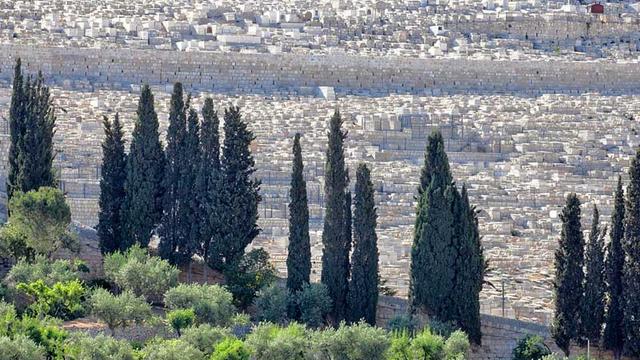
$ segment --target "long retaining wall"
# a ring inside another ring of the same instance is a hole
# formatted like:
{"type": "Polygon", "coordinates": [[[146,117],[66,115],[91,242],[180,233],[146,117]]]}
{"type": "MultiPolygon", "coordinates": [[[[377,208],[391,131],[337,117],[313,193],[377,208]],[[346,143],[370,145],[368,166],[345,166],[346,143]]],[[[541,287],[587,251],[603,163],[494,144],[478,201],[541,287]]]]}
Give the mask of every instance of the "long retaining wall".
{"type": "Polygon", "coordinates": [[[640,94],[640,72],[636,63],[545,61],[501,61],[454,59],[379,58],[341,55],[252,54],[120,49],[66,48],[48,48],[22,45],[0,44],[0,81],[7,83],[11,80],[14,58],[21,57],[28,72],[42,71],[49,82],[75,89],[92,90],[98,88],[132,88],[144,83],[157,86],[170,85],[179,80],[188,89],[227,92],[270,94],[281,92],[302,92],[322,86],[334,87],[338,93],[366,95],[383,95],[391,93],[433,94],[472,93],[486,93],[538,95],[544,93],[568,93],[597,92],[605,94],[640,94]]]}

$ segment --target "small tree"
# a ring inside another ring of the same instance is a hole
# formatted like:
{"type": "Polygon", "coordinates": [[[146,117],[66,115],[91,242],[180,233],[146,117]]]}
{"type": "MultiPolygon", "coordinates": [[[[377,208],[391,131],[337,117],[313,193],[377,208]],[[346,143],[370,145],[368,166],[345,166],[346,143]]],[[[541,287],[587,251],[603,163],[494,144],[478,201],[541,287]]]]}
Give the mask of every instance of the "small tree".
{"type": "Polygon", "coordinates": [[[220,327],[214,327],[208,324],[200,324],[202,325],[187,327],[182,333],[181,339],[189,343],[201,351],[208,356],[212,353],[216,345],[228,338],[233,337],[229,329],[220,327]]]}
{"type": "Polygon", "coordinates": [[[332,304],[328,291],[325,285],[320,283],[321,284],[305,284],[302,289],[296,295],[301,314],[301,321],[310,327],[315,328],[319,327],[323,325],[326,317],[331,310],[332,304]]]}
{"type": "Polygon", "coordinates": [[[245,309],[252,304],[256,294],[259,290],[269,285],[275,281],[276,278],[274,266],[269,262],[269,254],[261,248],[251,250],[246,254],[236,263],[232,264],[225,269],[226,287],[233,295],[235,305],[241,309],[245,309]]]}
{"type": "Polygon", "coordinates": [[[309,350],[309,339],[306,328],[302,325],[294,323],[284,327],[268,323],[261,323],[253,329],[252,333],[247,336],[246,343],[252,350],[256,359],[267,360],[278,360],[282,359],[293,360],[304,360],[309,350]]]}
{"type": "Polygon", "coordinates": [[[0,349],[2,349],[0,356],[0,360],[10,360],[14,359],[27,360],[43,360],[46,358],[44,349],[36,344],[33,340],[24,335],[17,335],[12,339],[6,336],[0,336],[0,349]]]}
{"type": "Polygon", "coordinates": [[[266,321],[274,323],[284,323],[287,319],[287,314],[289,297],[286,289],[275,284],[273,284],[258,291],[254,304],[256,308],[257,317],[259,321],[266,321]]]}
{"type": "Polygon", "coordinates": [[[223,341],[216,346],[210,360],[249,360],[251,356],[251,352],[249,348],[240,340],[232,338],[228,338],[223,341]]]}
{"type": "Polygon", "coordinates": [[[141,297],[135,296],[131,291],[126,291],[119,295],[114,295],[103,289],[96,289],[90,299],[91,309],[92,315],[103,321],[109,329],[113,336],[116,328],[121,327],[123,328],[133,323],[140,323],[152,317],[150,305],[141,297]]]}
{"type": "Polygon", "coordinates": [[[193,309],[177,309],[169,312],[166,316],[167,321],[176,332],[179,337],[181,336],[181,331],[191,326],[195,321],[195,313],[193,309]]]}
{"type": "Polygon", "coordinates": [[[513,350],[513,360],[539,360],[546,356],[551,354],[551,352],[544,342],[544,341],[540,336],[532,335],[528,335],[523,338],[519,340],[516,346],[513,350]]]}
{"type": "Polygon", "coordinates": [[[232,295],[225,289],[217,285],[181,284],[176,287],[170,289],[165,293],[164,300],[165,305],[171,309],[193,309],[197,322],[202,323],[206,323],[216,326],[228,326],[235,311],[232,301],[232,295]]]}
{"type": "Polygon", "coordinates": [[[171,360],[186,359],[190,360],[192,359],[204,359],[203,353],[192,345],[180,339],[164,339],[152,342],[145,347],[142,351],[142,358],[150,360],[171,360]]]}

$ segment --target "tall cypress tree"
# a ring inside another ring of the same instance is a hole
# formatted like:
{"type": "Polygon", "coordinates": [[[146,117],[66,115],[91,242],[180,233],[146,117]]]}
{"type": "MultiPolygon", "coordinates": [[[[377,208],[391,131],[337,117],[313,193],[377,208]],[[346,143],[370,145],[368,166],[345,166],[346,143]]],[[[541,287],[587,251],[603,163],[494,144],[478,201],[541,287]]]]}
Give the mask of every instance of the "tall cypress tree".
{"type": "Polygon", "coordinates": [[[455,190],[452,186],[452,178],[449,167],[447,155],[444,150],[444,142],[440,132],[434,132],[428,137],[427,152],[421,178],[421,184],[429,184],[426,188],[420,185],[417,215],[414,230],[414,241],[412,246],[410,276],[410,298],[413,311],[421,309],[431,316],[443,321],[455,320],[455,299],[457,295],[452,292],[456,274],[455,261],[458,252],[454,244],[454,220],[452,212],[455,190]]]}
{"type": "Polygon", "coordinates": [[[200,126],[197,113],[194,109],[190,109],[187,119],[187,134],[185,143],[186,151],[185,171],[183,176],[185,185],[182,186],[188,206],[186,210],[185,219],[187,220],[188,230],[186,241],[180,248],[180,253],[183,261],[192,259],[193,255],[197,254],[200,247],[200,225],[203,219],[200,218],[201,200],[198,195],[197,182],[198,173],[200,169],[201,150],[200,145],[200,126]]]}
{"type": "Polygon", "coordinates": [[[625,238],[623,246],[626,255],[626,259],[623,270],[624,313],[625,335],[625,344],[626,352],[632,356],[640,356],[640,147],[631,163],[629,171],[630,179],[626,195],[626,206],[624,227],[625,231],[625,238]]]}
{"type": "Polygon", "coordinates": [[[608,297],[607,309],[605,319],[605,328],[603,334],[603,344],[606,349],[613,351],[615,358],[620,359],[624,346],[624,310],[623,287],[623,271],[625,260],[625,256],[623,248],[624,234],[624,224],[625,214],[624,195],[621,177],[619,177],[614,199],[614,207],[611,219],[610,241],[608,248],[606,262],[607,287],[608,297]]]}
{"type": "Polygon", "coordinates": [[[291,293],[295,293],[301,290],[303,285],[309,283],[310,279],[311,265],[310,237],[309,232],[309,214],[306,183],[303,176],[303,161],[301,152],[300,135],[298,132],[294,137],[293,150],[293,160],[290,191],[289,216],[289,237],[287,261],[287,288],[291,293]]]}
{"type": "Polygon", "coordinates": [[[569,347],[572,340],[577,340],[580,327],[580,313],[583,291],[584,274],[583,270],[584,248],[584,240],[581,227],[581,218],[580,201],[575,193],[570,193],[567,198],[565,206],[560,217],[562,221],[562,229],[558,248],[555,254],[555,279],[554,283],[555,299],[555,313],[552,331],[552,335],[558,347],[564,351],[567,356],[569,355],[569,347]]]}
{"type": "Polygon", "coordinates": [[[369,169],[365,164],[360,164],[357,169],[354,201],[355,205],[353,223],[353,247],[354,247],[351,264],[351,279],[349,284],[348,301],[349,308],[348,317],[353,322],[363,319],[371,325],[375,325],[378,296],[378,278],[379,280],[377,238],[376,231],[377,213],[375,205],[374,192],[369,169]]]}
{"type": "Polygon", "coordinates": [[[167,131],[167,145],[165,151],[165,162],[163,184],[164,193],[163,204],[163,214],[159,232],[160,237],[159,252],[160,256],[175,264],[180,263],[183,259],[179,259],[178,248],[187,241],[189,223],[185,217],[185,212],[187,208],[187,199],[183,197],[187,185],[184,180],[187,165],[186,142],[187,132],[186,115],[187,109],[184,98],[182,83],[175,83],[170,103],[169,124],[167,131]]]}
{"type": "Polygon", "coordinates": [[[221,206],[218,212],[220,226],[210,248],[210,259],[214,266],[219,268],[236,264],[242,256],[246,248],[260,232],[258,225],[258,204],[261,199],[259,192],[261,182],[253,177],[255,170],[255,162],[250,150],[250,146],[255,137],[242,119],[239,107],[231,107],[225,110],[224,121],[224,131],[225,135],[223,144],[221,168],[222,174],[222,185],[219,192],[221,206]]]}
{"type": "Polygon", "coordinates": [[[477,344],[481,344],[480,302],[478,298],[484,282],[484,277],[487,265],[484,256],[479,234],[477,213],[475,207],[470,204],[466,185],[463,185],[460,196],[457,196],[457,190],[454,194],[459,205],[453,206],[460,212],[456,218],[457,230],[457,243],[458,254],[455,265],[456,271],[455,291],[459,296],[455,299],[458,310],[455,321],[468,335],[471,341],[477,344]]]}
{"type": "Polygon", "coordinates": [[[126,165],[126,159],[123,130],[117,113],[112,123],[106,116],[103,119],[103,125],[105,136],[102,145],[103,156],[101,169],[100,192],[99,205],[100,209],[98,219],[97,231],[100,242],[100,249],[103,254],[110,253],[120,249],[122,230],[121,210],[125,195],[126,165]]]}
{"type": "Polygon", "coordinates": [[[584,292],[581,322],[583,339],[588,339],[591,343],[598,344],[601,337],[605,308],[605,294],[606,290],[605,279],[604,236],[606,236],[606,229],[601,229],[599,222],[599,212],[597,206],[593,205],[593,216],[591,230],[585,253],[585,273],[584,292]]]}
{"type": "Polygon", "coordinates": [[[135,122],[129,154],[127,158],[127,178],[125,182],[125,188],[126,196],[122,207],[123,233],[121,245],[121,250],[125,250],[134,244],[139,244],[146,247],[150,240],[153,231],[160,221],[162,214],[162,204],[163,192],[162,183],[165,159],[158,131],[158,120],[154,105],[154,98],[148,85],[145,85],[142,89],[137,111],[137,117],[135,122]]]}
{"type": "Polygon", "coordinates": [[[200,138],[200,165],[196,181],[197,195],[199,206],[200,215],[198,217],[200,221],[200,236],[198,253],[209,263],[209,247],[216,231],[219,227],[218,222],[219,203],[218,199],[221,175],[220,170],[220,163],[219,122],[217,113],[214,109],[213,99],[206,97],[202,111],[202,124],[200,138]]]}
{"type": "Polygon", "coordinates": [[[344,265],[348,262],[349,254],[345,252],[348,241],[345,229],[345,215],[346,193],[348,177],[346,170],[343,145],[347,135],[342,129],[343,121],[338,110],[336,111],[330,121],[328,137],[328,147],[326,153],[324,192],[325,190],[325,214],[322,238],[323,246],[321,282],[327,286],[329,295],[332,300],[331,320],[337,323],[345,317],[346,304],[348,288],[348,272],[344,265]]]}
{"type": "Polygon", "coordinates": [[[19,150],[22,146],[21,144],[23,140],[25,129],[26,97],[24,86],[24,80],[21,67],[21,60],[18,58],[15,65],[10,108],[9,117],[9,131],[10,135],[9,160],[9,166],[7,182],[7,193],[9,201],[16,190],[20,190],[19,179],[19,175],[21,167],[21,159],[19,155],[19,150]]]}

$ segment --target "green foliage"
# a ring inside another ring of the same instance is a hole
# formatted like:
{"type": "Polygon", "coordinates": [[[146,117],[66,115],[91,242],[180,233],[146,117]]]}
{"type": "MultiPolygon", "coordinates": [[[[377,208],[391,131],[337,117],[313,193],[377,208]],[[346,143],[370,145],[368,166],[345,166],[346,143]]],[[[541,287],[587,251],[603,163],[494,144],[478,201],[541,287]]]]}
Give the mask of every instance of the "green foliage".
{"type": "MultiPolygon", "coordinates": [[[[222,150],[221,173],[221,186],[217,187],[219,191],[216,216],[219,218],[216,224],[218,228],[209,250],[209,259],[212,266],[219,269],[235,266],[242,258],[246,248],[260,232],[257,222],[258,218],[258,204],[261,199],[259,192],[261,182],[253,176],[255,172],[255,162],[249,147],[255,138],[253,134],[247,127],[247,123],[242,120],[239,107],[232,107],[225,109],[224,120],[224,140],[222,150]]],[[[242,301],[243,305],[250,305],[252,299],[246,302],[242,301]]]]}
{"type": "Polygon", "coordinates": [[[85,267],[84,262],[76,260],[72,261],[68,260],[51,260],[39,254],[32,263],[25,260],[20,260],[12,267],[4,281],[11,286],[15,286],[19,283],[31,283],[40,280],[49,286],[53,286],[55,283],[68,282],[80,279],[81,273],[85,267]]]}
{"type": "Polygon", "coordinates": [[[287,319],[287,313],[289,301],[289,296],[286,289],[276,284],[273,284],[260,290],[257,295],[254,301],[257,317],[259,321],[266,321],[276,323],[284,323],[287,319]]]}
{"type": "Polygon", "coordinates": [[[233,294],[234,304],[241,309],[245,309],[252,304],[256,294],[259,290],[269,285],[275,281],[276,278],[274,266],[269,262],[269,254],[261,248],[254,249],[247,253],[236,263],[232,264],[225,269],[226,287],[233,294]]]}
{"type": "Polygon", "coordinates": [[[228,326],[235,311],[232,301],[232,295],[225,289],[217,285],[181,284],[176,287],[169,290],[165,293],[164,300],[165,305],[171,309],[193,309],[198,323],[207,323],[214,326],[228,326]]]}
{"type": "Polygon", "coordinates": [[[304,284],[302,290],[296,294],[297,300],[301,315],[301,321],[308,326],[314,328],[322,326],[328,313],[331,311],[332,305],[328,290],[325,284],[315,283],[313,284],[304,284]]]}
{"type": "Polygon", "coordinates": [[[250,360],[251,353],[247,346],[240,340],[231,338],[228,338],[216,345],[216,346],[214,351],[209,360],[250,360]]]}
{"type": "Polygon", "coordinates": [[[631,162],[629,170],[629,183],[626,193],[626,207],[624,223],[624,241],[623,248],[626,255],[623,273],[624,313],[625,343],[625,352],[633,357],[640,357],[640,295],[640,251],[640,147],[631,162]]]}
{"type": "Polygon", "coordinates": [[[442,321],[433,318],[429,320],[429,328],[433,334],[436,334],[446,338],[459,329],[454,322],[450,321],[442,321]]]}
{"type": "Polygon", "coordinates": [[[90,298],[91,310],[92,315],[103,321],[113,333],[117,327],[125,327],[133,323],[140,323],[152,317],[150,305],[141,297],[136,296],[130,291],[125,291],[119,295],[114,295],[103,289],[96,289],[90,298]]]}
{"type": "Polygon", "coordinates": [[[91,336],[80,333],[74,333],[66,340],[64,349],[65,358],[76,360],[134,360],[134,352],[132,347],[128,341],[115,339],[113,337],[100,334],[95,336],[91,336]]]}
{"type": "Polygon", "coordinates": [[[31,260],[35,255],[34,250],[30,248],[26,245],[26,237],[24,233],[22,233],[18,227],[11,224],[6,224],[0,228],[0,257],[3,257],[15,259],[26,259],[31,260]]]}
{"type": "Polygon", "coordinates": [[[51,253],[62,247],[73,249],[77,249],[77,240],[68,230],[71,220],[71,211],[65,200],[64,195],[59,189],[48,187],[41,187],[36,190],[32,190],[26,193],[15,192],[9,203],[9,223],[12,228],[11,231],[16,231],[24,240],[24,245],[37,253],[49,257],[51,253]]]}
{"type": "Polygon", "coordinates": [[[171,340],[165,340],[155,341],[146,346],[142,351],[142,360],[199,360],[204,359],[204,354],[192,345],[179,339],[175,339],[171,340]]]}
{"type": "Polygon", "coordinates": [[[555,314],[552,329],[552,335],[558,346],[568,355],[571,340],[577,340],[579,328],[584,276],[583,268],[584,250],[584,241],[581,227],[580,202],[575,193],[573,193],[568,195],[565,206],[560,216],[562,223],[561,237],[555,255],[555,268],[556,272],[554,285],[555,295],[555,314]]]}
{"type": "Polygon", "coordinates": [[[122,223],[121,214],[123,201],[126,195],[125,191],[126,169],[126,159],[123,128],[118,116],[117,112],[112,123],[106,116],[103,119],[103,128],[105,133],[105,137],[102,143],[102,151],[103,155],[101,169],[100,190],[98,222],[96,229],[100,240],[100,249],[103,254],[112,252],[120,249],[122,241],[122,223]]]}
{"type": "Polygon", "coordinates": [[[24,335],[18,335],[12,339],[6,336],[0,336],[0,360],[45,360],[45,351],[33,341],[24,335]]]}
{"type": "Polygon", "coordinates": [[[0,336],[7,336],[12,334],[14,327],[18,320],[17,315],[15,308],[12,304],[0,301],[0,336]]]}
{"type": "Polygon", "coordinates": [[[343,121],[337,109],[330,121],[326,154],[324,191],[325,195],[325,213],[322,237],[323,246],[321,283],[325,284],[333,304],[331,316],[335,323],[345,318],[345,313],[347,306],[347,301],[349,270],[349,254],[350,244],[345,227],[347,214],[345,214],[346,194],[348,182],[348,173],[346,169],[343,148],[347,133],[342,130],[343,121]]]}
{"type": "Polygon", "coordinates": [[[597,208],[594,204],[593,209],[593,217],[591,230],[585,252],[585,271],[584,296],[582,300],[581,329],[580,333],[582,338],[589,339],[592,343],[596,344],[600,342],[602,328],[604,321],[606,288],[605,279],[605,251],[604,238],[606,235],[606,229],[601,229],[599,222],[599,213],[597,208]]]}
{"type": "Polygon", "coordinates": [[[446,360],[463,360],[467,359],[470,348],[469,338],[463,331],[457,330],[450,335],[445,342],[444,348],[445,356],[446,360]]]}
{"type": "Polygon", "coordinates": [[[551,354],[551,352],[545,344],[543,339],[539,336],[533,335],[528,335],[523,338],[519,340],[516,346],[513,350],[513,360],[537,360],[541,359],[546,356],[551,354]]]}
{"type": "Polygon", "coordinates": [[[246,345],[251,348],[255,357],[262,360],[277,360],[281,359],[304,360],[306,355],[309,350],[309,337],[304,326],[296,323],[292,323],[285,327],[281,327],[277,325],[269,323],[262,323],[253,329],[253,332],[247,336],[246,345]]]}
{"type": "MultiPolygon", "coordinates": [[[[309,283],[311,268],[311,258],[309,228],[309,214],[306,183],[303,174],[303,163],[301,151],[300,140],[301,135],[297,133],[294,138],[293,149],[293,160],[291,182],[289,193],[289,235],[287,265],[287,288],[289,292],[294,293],[302,289],[303,284],[309,283]]],[[[297,315],[294,309],[291,315],[297,315]]]]}
{"type": "Polygon", "coordinates": [[[409,314],[398,314],[391,318],[387,324],[387,328],[392,332],[408,333],[411,334],[415,332],[418,325],[415,319],[409,314]]]}
{"type": "Polygon", "coordinates": [[[84,308],[83,304],[85,299],[86,290],[82,283],[78,280],[74,280],[66,282],[59,282],[50,287],[41,280],[37,280],[28,284],[22,283],[18,284],[17,289],[22,291],[33,298],[33,302],[28,309],[31,314],[41,318],[45,316],[50,316],[64,320],[71,320],[80,317],[84,315],[84,308]]]}
{"type": "Polygon", "coordinates": [[[413,360],[413,355],[411,347],[411,339],[408,331],[395,331],[392,335],[389,348],[386,353],[386,360],[413,360]]]}
{"type": "Polygon", "coordinates": [[[166,318],[171,327],[177,332],[178,336],[181,336],[181,330],[189,327],[194,324],[195,320],[195,313],[193,309],[176,309],[167,313],[166,318]]]}
{"type": "Polygon", "coordinates": [[[355,205],[353,224],[354,229],[353,236],[354,249],[351,259],[351,278],[349,284],[348,303],[349,309],[347,318],[354,321],[364,320],[371,325],[375,325],[378,296],[378,282],[379,278],[378,263],[378,254],[376,228],[377,224],[377,214],[375,203],[373,186],[369,169],[365,164],[360,164],[357,169],[354,201],[355,205]]]}
{"type": "Polygon", "coordinates": [[[159,139],[158,120],[154,105],[154,99],[149,86],[145,85],[142,89],[137,111],[137,116],[134,126],[127,164],[127,174],[125,182],[125,198],[122,205],[122,235],[121,250],[125,250],[134,244],[138,244],[145,248],[148,244],[153,231],[160,220],[162,215],[162,199],[163,195],[162,182],[165,162],[162,144],[159,139]]]}
{"type": "Polygon", "coordinates": [[[415,358],[420,359],[444,359],[445,353],[444,347],[446,342],[442,336],[434,334],[429,329],[425,329],[417,335],[412,341],[411,350],[415,358]]]}
{"type": "Polygon", "coordinates": [[[16,324],[14,330],[15,334],[21,334],[27,337],[44,349],[48,358],[58,358],[63,355],[64,347],[64,342],[68,335],[66,331],[60,328],[60,322],[50,318],[42,320],[27,316],[23,316],[21,320],[16,324]]]}
{"type": "Polygon", "coordinates": [[[314,340],[314,351],[320,359],[372,360],[381,359],[385,359],[385,355],[390,344],[388,333],[380,328],[372,327],[366,323],[362,322],[349,326],[342,322],[338,329],[330,329],[315,332],[313,336],[314,340]]]}
{"type": "Polygon", "coordinates": [[[213,327],[208,324],[202,324],[198,326],[194,326],[184,329],[184,330],[180,339],[190,344],[208,356],[212,353],[216,345],[228,338],[233,337],[228,329],[219,327],[213,327]]]}
{"type": "Polygon", "coordinates": [[[165,260],[155,256],[147,255],[146,250],[134,245],[124,254],[117,252],[105,256],[104,265],[105,276],[116,284],[120,289],[132,291],[136,296],[144,296],[147,301],[160,301],[164,293],[178,283],[179,270],[165,260]]]}

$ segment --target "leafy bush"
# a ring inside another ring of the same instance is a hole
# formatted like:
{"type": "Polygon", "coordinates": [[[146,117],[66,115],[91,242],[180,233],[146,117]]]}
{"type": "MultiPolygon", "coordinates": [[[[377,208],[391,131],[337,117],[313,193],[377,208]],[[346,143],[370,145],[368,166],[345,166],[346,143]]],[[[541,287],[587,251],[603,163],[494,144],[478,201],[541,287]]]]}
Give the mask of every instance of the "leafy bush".
{"type": "Polygon", "coordinates": [[[76,319],[84,314],[84,310],[83,303],[85,299],[86,290],[79,280],[74,280],[66,282],[60,282],[56,283],[51,287],[45,284],[43,280],[38,280],[29,284],[19,283],[17,288],[33,298],[33,302],[29,307],[29,311],[34,315],[39,317],[50,316],[66,320],[76,319]]]}
{"type": "Polygon", "coordinates": [[[24,283],[28,284],[36,281],[41,280],[48,286],[52,286],[56,283],[61,283],[79,280],[81,274],[86,268],[84,262],[80,261],[58,260],[51,260],[39,254],[32,263],[25,260],[19,260],[10,270],[5,280],[8,285],[15,286],[20,283],[24,283]]]}
{"type": "Polygon", "coordinates": [[[201,325],[187,328],[182,332],[181,340],[186,341],[208,356],[213,352],[215,346],[222,341],[232,336],[229,330],[219,327],[213,327],[207,324],[203,324],[201,325]]]}
{"type": "Polygon", "coordinates": [[[447,360],[463,360],[467,358],[468,353],[470,349],[470,343],[468,337],[464,332],[460,330],[455,330],[449,337],[445,342],[444,348],[445,356],[447,360]]]}
{"type": "Polygon", "coordinates": [[[542,358],[547,355],[551,355],[551,352],[544,342],[543,338],[539,336],[535,335],[527,335],[518,342],[512,353],[514,360],[538,360],[542,358]]]}
{"type": "Polygon", "coordinates": [[[329,295],[326,285],[318,283],[316,284],[305,284],[301,290],[296,294],[298,305],[300,309],[301,319],[307,326],[315,328],[322,326],[325,318],[332,308],[332,301],[329,295]]]}
{"type": "Polygon", "coordinates": [[[409,314],[398,314],[390,319],[387,325],[388,329],[393,332],[403,332],[414,333],[417,327],[417,323],[415,319],[409,314]]]}
{"type": "Polygon", "coordinates": [[[143,296],[147,301],[154,302],[160,301],[164,293],[171,288],[177,285],[178,281],[179,270],[166,261],[158,257],[148,255],[145,250],[138,246],[134,246],[128,250],[126,254],[116,252],[106,256],[104,262],[104,269],[106,277],[117,285],[120,289],[132,291],[136,296],[143,296]]]}
{"type": "Polygon", "coordinates": [[[436,334],[441,336],[447,338],[454,332],[460,328],[452,321],[441,321],[437,319],[431,319],[429,322],[429,327],[432,334],[436,334]]]}
{"type": "Polygon", "coordinates": [[[43,348],[48,358],[59,358],[63,356],[64,348],[64,342],[68,336],[67,332],[60,328],[60,324],[59,320],[49,318],[42,320],[26,316],[24,316],[15,326],[14,333],[26,336],[38,345],[43,348]]]}
{"type": "Polygon", "coordinates": [[[204,354],[192,345],[179,339],[173,339],[171,340],[163,340],[152,342],[142,350],[142,359],[155,360],[199,360],[204,359],[204,354]]]}
{"type": "Polygon", "coordinates": [[[232,301],[232,295],[225,289],[217,285],[181,284],[167,291],[164,298],[165,305],[171,309],[182,309],[191,308],[195,311],[196,320],[200,323],[207,323],[216,326],[224,326],[228,325],[235,311],[232,301]]]}
{"type": "Polygon", "coordinates": [[[254,328],[253,332],[247,336],[246,345],[253,350],[253,354],[257,359],[266,360],[278,360],[282,359],[303,360],[309,348],[308,344],[309,338],[306,330],[304,326],[293,322],[286,327],[281,327],[277,325],[269,323],[263,323],[254,328]]]}
{"type": "Polygon", "coordinates": [[[417,335],[412,341],[411,348],[412,352],[416,358],[425,359],[444,359],[445,352],[444,351],[445,341],[442,336],[434,334],[429,329],[425,329],[417,335]]]}
{"type": "Polygon", "coordinates": [[[19,335],[11,339],[6,336],[0,336],[0,360],[45,360],[45,353],[44,349],[36,344],[35,342],[23,335],[19,335]]]}
{"type": "Polygon", "coordinates": [[[252,304],[257,292],[258,291],[274,282],[276,278],[275,270],[273,266],[269,261],[269,255],[264,249],[254,249],[247,253],[239,260],[237,264],[230,265],[224,272],[226,280],[226,286],[233,295],[234,304],[241,309],[245,309],[252,304]]]}
{"type": "Polygon", "coordinates": [[[316,358],[327,359],[366,360],[380,360],[384,359],[390,344],[387,332],[380,328],[372,327],[364,322],[361,322],[347,327],[343,322],[337,330],[329,329],[322,331],[316,331],[313,336],[314,354],[316,358]]]}
{"type": "Polygon", "coordinates": [[[76,333],[69,338],[65,343],[65,358],[70,358],[76,360],[108,360],[112,359],[125,360],[134,360],[133,347],[125,340],[119,340],[101,334],[93,337],[83,334],[76,333]]]}
{"type": "Polygon", "coordinates": [[[150,305],[141,297],[137,297],[131,291],[126,291],[119,295],[114,295],[103,289],[96,289],[90,299],[91,309],[92,314],[101,320],[106,323],[112,334],[117,327],[125,327],[132,323],[139,323],[150,318],[152,314],[150,305]]]}
{"type": "Polygon", "coordinates": [[[287,289],[275,284],[269,286],[260,290],[257,294],[254,304],[256,308],[257,317],[259,321],[266,321],[276,323],[284,323],[287,319],[287,315],[289,296],[287,289]]]}
{"type": "Polygon", "coordinates": [[[391,340],[390,345],[387,351],[386,358],[388,360],[409,360],[413,359],[412,351],[411,346],[411,339],[407,331],[397,331],[393,333],[391,340]]]}
{"type": "Polygon", "coordinates": [[[0,302],[0,336],[6,336],[11,335],[14,327],[18,320],[16,311],[14,305],[1,301],[0,302]]]}
{"type": "Polygon", "coordinates": [[[251,355],[250,351],[244,343],[240,340],[231,338],[227,338],[216,346],[214,351],[210,358],[212,360],[249,360],[251,355]]]}
{"type": "Polygon", "coordinates": [[[187,328],[192,325],[195,321],[195,314],[193,309],[177,309],[167,313],[166,318],[169,323],[179,336],[181,336],[181,330],[187,328]]]}

